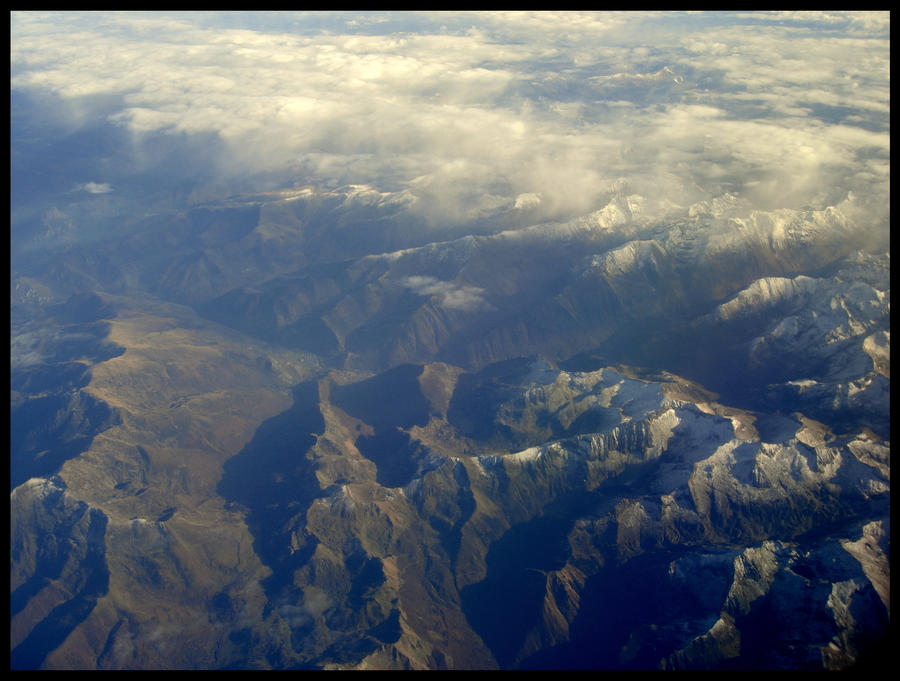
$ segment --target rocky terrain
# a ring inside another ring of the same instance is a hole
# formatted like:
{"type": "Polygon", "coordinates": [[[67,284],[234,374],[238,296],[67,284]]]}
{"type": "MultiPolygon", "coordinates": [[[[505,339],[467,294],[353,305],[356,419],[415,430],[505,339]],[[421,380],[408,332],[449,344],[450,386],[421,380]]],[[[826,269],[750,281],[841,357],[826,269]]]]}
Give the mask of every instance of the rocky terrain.
{"type": "MultiPolygon", "coordinates": [[[[658,669],[844,669],[876,652],[890,624],[890,245],[867,242],[855,196],[827,209],[757,211],[731,194],[691,206],[648,209],[648,200],[620,186],[601,210],[564,222],[518,225],[511,215],[474,225],[418,230],[407,197],[356,186],[328,193],[305,189],[196,206],[187,213],[136,218],[106,243],[58,242],[17,255],[11,281],[11,658],[13,668],[658,669]]],[[[66,219],[55,214],[42,238],[52,239],[66,219]]]]}

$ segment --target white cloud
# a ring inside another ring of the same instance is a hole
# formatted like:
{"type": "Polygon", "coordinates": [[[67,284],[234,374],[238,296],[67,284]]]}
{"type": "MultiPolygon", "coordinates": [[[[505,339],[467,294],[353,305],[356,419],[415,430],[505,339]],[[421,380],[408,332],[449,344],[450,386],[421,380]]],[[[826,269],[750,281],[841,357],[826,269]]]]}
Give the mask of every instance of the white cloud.
{"type": "Polygon", "coordinates": [[[534,193],[524,193],[517,196],[515,200],[514,208],[525,210],[537,207],[541,204],[541,199],[539,195],[534,193]]]}
{"type": "Polygon", "coordinates": [[[103,194],[112,192],[112,186],[108,183],[102,183],[88,182],[86,183],[80,184],[75,187],[75,191],[83,191],[92,194],[103,194]]]}
{"type": "Polygon", "coordinates": [[[771,203],[821,200],[819,183],[826,181],[843,190],[888,192],[889,178],[871,185],[872,158],[889,159],[889,17],[883,13],[817,14],[546,13],[512,12],[373,14],[357,17],[365,32],[350,32],[355,15],[259,15],[267,31],[233,27],[244,15],[128,13],[16,13],[12,16],[12,87],[53,93],[69,101],[109,97],[108,119],[140,136],[155,133],[217,134],[230,150],[217,169],[226,178],[274,171],[298,185],[367,184],[385,191],[409,190],[429,221],[467,221],[522,205],[522,197],[541,196],[529,205],[547,219],[594,211],[618,177],[682,203],[748,187],[771,203]],[[397,30],[405,22],[415,30],[397,30]]]}
{"type": "Polygon", "coordinates": [[[458,284],[454,282],[440,280],[430,276],[421,276],[417,275],[404,278],[403,285],[424,296],[432,296],[436,298],[436,304],[441,307],[466,311],[486,310],[492,307],[483,297],[484,289],[470,285],[458,284]]]}

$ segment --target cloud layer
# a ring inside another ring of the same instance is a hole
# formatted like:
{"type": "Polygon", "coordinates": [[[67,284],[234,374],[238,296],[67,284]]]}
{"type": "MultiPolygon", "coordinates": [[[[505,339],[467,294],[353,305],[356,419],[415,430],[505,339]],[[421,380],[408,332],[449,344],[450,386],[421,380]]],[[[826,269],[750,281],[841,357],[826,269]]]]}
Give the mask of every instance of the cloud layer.
{"type": "MultiPolygon", "coordinates": [[[[69,131],[102,124],[126,131],[133,144],[125,152],[147,166],[162,162],[148,154],[147,139],[182,140],[186,156],[203,143],[217,151],[202,160],[213,180],[333,187],[351,183],[413,193],[423,214],[435,222],[483,219],[500,210],[528,207],[532,218],[562,218],[591,211],[618,179],[625,178],[640,194],[662,196],[682,205],[729,191],[747,196],[762,207],[824,205],[838,201],[849,191],[887,198],[889,186],[889,13],[883,13],[458,13],[15,13],[11,14],[11,66],[13,90],[50,96],[64,104],[58,115],[69,131]]],[[[84,189],[118,185],[116,176],[72,177],[84,189]]]]}

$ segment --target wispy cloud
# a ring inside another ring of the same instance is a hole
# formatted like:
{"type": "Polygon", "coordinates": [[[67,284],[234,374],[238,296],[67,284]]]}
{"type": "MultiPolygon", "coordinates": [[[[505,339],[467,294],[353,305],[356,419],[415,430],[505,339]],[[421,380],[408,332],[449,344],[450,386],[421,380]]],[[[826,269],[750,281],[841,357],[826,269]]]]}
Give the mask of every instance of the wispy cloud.
{"type": "Polygon", "coordinates": [[[88,182],[80,184],[75,187],[74,191],[83,191],[90,194],[105,194],[112,191],[112,186],[108,183],[88,182]]]}
{"type": "Polygon", "coordinates": [[[440,280],[430,276],[409,276],[403,282],[404,286],[423,296],[433,296],[440,307],[466,311],[482,311],[493,307],[484,299],[484,289],[478,287],[440,280]]]}

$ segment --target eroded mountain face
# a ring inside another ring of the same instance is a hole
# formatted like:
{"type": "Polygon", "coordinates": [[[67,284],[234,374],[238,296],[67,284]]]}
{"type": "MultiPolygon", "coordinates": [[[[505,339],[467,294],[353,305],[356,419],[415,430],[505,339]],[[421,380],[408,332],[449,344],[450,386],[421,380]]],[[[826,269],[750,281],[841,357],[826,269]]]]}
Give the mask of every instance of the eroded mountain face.
{"type": "Polygon", "coordinates": [[[157,243],[161,218],[139,221],[109,243],[63,246],[18,259],[12,285],[11,648],[14,668],[845,668],[882,640],[889,624],[890,254],[860,251],[852,199],[823,211],[753,211],[731,196],[652,219],[641,214],[639,197],[615,194],[604,209],[570,222],[513,229],[507,224],[425,241],[398,200],[353,189],[323,194],[308,191],[207,206],[165,220],[165,251],[157,243]]]}

